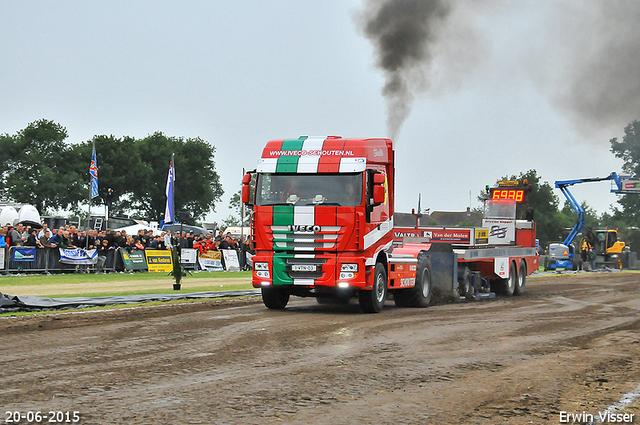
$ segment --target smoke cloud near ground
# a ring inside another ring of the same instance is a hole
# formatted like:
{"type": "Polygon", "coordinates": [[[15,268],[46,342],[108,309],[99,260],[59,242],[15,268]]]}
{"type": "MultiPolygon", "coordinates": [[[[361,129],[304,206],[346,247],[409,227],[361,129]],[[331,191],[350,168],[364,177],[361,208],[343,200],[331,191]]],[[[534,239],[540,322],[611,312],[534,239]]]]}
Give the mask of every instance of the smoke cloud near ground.
{"type": "Polygon", "coordinates": [[[361,31],[373,44],[376,66],[384,73],[385,81],[382,91],[388,110],[387,125],[390,138],[397,138],[404,122],[409,115],[415,98],[421,93],[455,89],[464,90],[465,81],[481,66],[490,66],[482,71],[489,79],[498,75],[507,76],[498,84],[522,84],[510,78],[505,69],[524,75],[538,92],[565,117],[582,137],[595,133],[609,134],[640,118],[640,40],[640,9],[633,0],[596,0],[576,3],[557,0],[542,3],[538,1],[508,2],[501,0],[482,0],[459,2],[447,0],[364,0],[364,6],[356,18],[361,31]]]}

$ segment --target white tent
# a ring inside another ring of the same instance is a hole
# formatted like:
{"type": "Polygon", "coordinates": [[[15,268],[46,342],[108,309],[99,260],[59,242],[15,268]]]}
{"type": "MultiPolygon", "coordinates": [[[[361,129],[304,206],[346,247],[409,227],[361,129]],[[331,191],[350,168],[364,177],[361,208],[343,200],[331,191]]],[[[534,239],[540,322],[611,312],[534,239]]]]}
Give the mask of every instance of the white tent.
{"type": "Polygon", "coordinates": [[[147,231],[152,230],[154,236],[161,235],[162,231],[155,227],[152,227],[148,225],[140,224],[134,224],[136,225],[127,226],[115,229],[112,230],[116,231],[120,231],[125,230],[127,235],[132,236],[136,235],[140,229],[147,231]]]}

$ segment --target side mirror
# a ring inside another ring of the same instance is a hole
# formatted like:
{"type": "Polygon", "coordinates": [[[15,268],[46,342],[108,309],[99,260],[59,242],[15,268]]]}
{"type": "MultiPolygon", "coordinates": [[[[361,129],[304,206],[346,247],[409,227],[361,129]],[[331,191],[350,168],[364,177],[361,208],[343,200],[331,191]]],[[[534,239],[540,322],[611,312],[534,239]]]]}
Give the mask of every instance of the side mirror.
{"type": "Polygon", "coordinates": [[[374,205],[378,205],[384,203],[385,199],[385,189],[382,185],[376,184],[373,188],[373,203],[374,205]]]}
{"type": "Polygon", "coordinates": [[[250,189],[249,185],[244,185],[242,188],[242,203],[246,204],[250,202],[250,189]]]}
{"type": "Polygon", "coordinates": [[[384,203],[385,199],[385,189],[384,185],[386,180],[386,176],[379,172],[375,172],[372,179],[373,181],[372,205],[375,206],[384,203]]]}
{"type": "Polygon", "coordinates": [[[385,175],[381,173],[375,173],[373,177],[373,181],[374,185],[383,185],[385,182],[385,175]]]}
{"type": "Polygon", "coordinates": [[[242,194],[242,203],[246,204],[250,203],[250,187],[251,175],[252,174],[248,173],[243,176],[242,183],[243,184],[242,189],[241,196],[242,194]]]}

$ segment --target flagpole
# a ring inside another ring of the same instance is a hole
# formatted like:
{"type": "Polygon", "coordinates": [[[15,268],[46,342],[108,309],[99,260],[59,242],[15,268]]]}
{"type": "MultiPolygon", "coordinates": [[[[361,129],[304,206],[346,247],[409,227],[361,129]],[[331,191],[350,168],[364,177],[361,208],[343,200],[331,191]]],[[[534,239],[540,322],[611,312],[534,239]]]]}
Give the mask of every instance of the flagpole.
{"type": "MultiPolygon", "coordinates": [[[[91,205],[93,190],[93,175],[90,168],[90,178],[89,191],[90,193],[88,205],[88,213],[86,227],[85,249],[88,250],[89,240],[89,232],[91,212],[91,205]]],[[[93,141],[92,146],[92,163],[95,150],[95,141],[93,141]]]]}
{"type": "Polygon", "coordinates": [[[175,176],[176,169],[174,159],[174,153],[172,153],[171,163],[173,175],[172,176],[172,200],[171,198],[172,204],[172,224],[176,223],[175,222],[175,213],[176,215],[175,208],[175,186],[176,174],[175,176]]]}
{"type": "Polygon", "coordinates": [[[175,170],[174,158],[174,154],[172,152],[172,157],[168,174],[167,181],[167,185],[165,191],[167,198],[165,209],[164,220],[164,224],[167,225],[168,223],[175,224],[175,211],[174,192],[175,170]]]}
{"type": "Polygon", "coordinates": [[[97,162],[95,148],[95,140],[93,140],[92,145],[92,154],[90,168],[90,179],[89,190],[90,192],[88,208],[88,213],[86,229],[86,238],[85,249],[89,250],[88,249],[89,241],[89,234],[91,211],[91,202],[93,198],[98,196],[98,189],[97,162]]]}

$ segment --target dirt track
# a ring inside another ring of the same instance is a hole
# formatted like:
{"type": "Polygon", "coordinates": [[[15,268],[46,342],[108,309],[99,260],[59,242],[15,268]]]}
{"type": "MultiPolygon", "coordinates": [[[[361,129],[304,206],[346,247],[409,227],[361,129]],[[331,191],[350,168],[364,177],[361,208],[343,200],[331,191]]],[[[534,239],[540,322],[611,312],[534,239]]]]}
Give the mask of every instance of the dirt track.
{"type": "MultiPolygon", "coordinates": [[[[79,411],[83,424],[261,424],[269,422],[323,424],[558,424],[560,412],[596,414],[640,385],[640,273],[615,273],[529,278],[526,296],[478,302],[433,306],[426,309],[398,309],[389,300],[384,310],[376,315],[361,314],[356,302],[346,306],[319,305],[312,299],[293,298],[286,311],[269,311],[258,301],[207,302],[114,311],[0,319],[1,413],[4,422],[7,411],[79,411]]],[[[640,423],[638,410],[633,423],[640,423]]]]}

